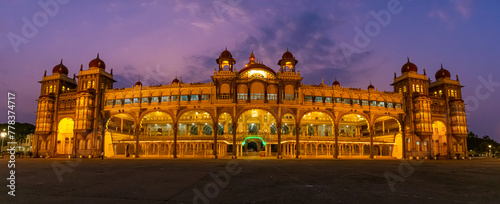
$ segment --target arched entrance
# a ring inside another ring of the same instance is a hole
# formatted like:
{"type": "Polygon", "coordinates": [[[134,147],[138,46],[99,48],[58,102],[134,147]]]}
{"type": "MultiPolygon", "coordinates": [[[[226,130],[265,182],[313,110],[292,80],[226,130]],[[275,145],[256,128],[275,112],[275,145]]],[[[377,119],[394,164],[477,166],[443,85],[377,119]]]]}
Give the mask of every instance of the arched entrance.
{"type": "Polygon", "coordinates": [[[306,157],[310,157],[327,156],[331,153],[328,148],[331,148],[325,144],[330,144],[334,142],[335,138],[334,131],[334,125],[333,120],[331,116],[323,112],[310,112],[302,116],[300,120],[301,129],[299,134],[300,136],[300,142],[306,145],[301,145],[300,154],[306,157]]]}
{"type": "Polygon", "coordinates": [[[374,153],[375,156],[390,156],[398,158],[402,158],[403,152],[403,144],[401,130],[401,126],[398,120],[393,117],[389,116],[381,116],[376,119],[374,125],[374,133],[373,138],[374,144],[385,144],[382,146],[382,151],[378,155],[374,153]]]}
{"type": "Polygon", "coordinates": [[[128,144],[135,142],[135,118],[129,114],[121,113],[112,116],[108,120],[106,125],[106,129],[104,141],[104,152],[106,157],[110,157],[116,155],[121,155],[125,156],[130,152],[135,152],[135,149],[131,149],[128,144]]]}
{"type": "Polygon", "coordinates": [[[340,156],[349,157],[370,157],[370,145],[369,147],[370,140],[369,125],[368,121],[366,117],[360,114],[347,114],[342,116],[339,120],[339,135],[338,139],[340,147],[339,154],[340,156]]]}
{"type": "Polygon", "coordinates": [[[250,152],[256,149],[252,146],[248,147],[250,142],[254,142],[258,146],[257,151],[266,151],[266,156],[270,156],[273,152],[277,152],[277,125],[275,117],[269,111],[258,109],[252,109],[244,112],[240,115],[238,119],[237,134],[237,141],[241,141],[238,151],[240,156],[248,155],[248,156],[260,154],[258,153],[250,152]]]}
{"type": "Polygon", "coordinates": [[[448,151],[448,140],[446,135],[447,131],[446,125],[443,122],[439,121],[434,121],[432,125],[433,130],[432,141],[432,155],[439,156],[446,156],[448,151]]]}
{"type": "Polygon", "coordinates": [[[193,110],[182,113],[179,117],[178,122],[178,134],[177,143],[180,144],[180,149],[177,150],[178,156],[183,157],[204,157],[213,153],[213,134],[214,136],[213,127],[213,120],[211,115],[207,112],[199,110],[193,110]],[[209,148],[207,148],[207,144],[210,144],[209,148]]]}
{"type": "Polygon", "coordinates": [[[57,154],[72,154],[74,136],[73,138],[74,120],[70,118],[64,118],[62,119],[61,119],[58,125],[57,140],[57,154]]]}

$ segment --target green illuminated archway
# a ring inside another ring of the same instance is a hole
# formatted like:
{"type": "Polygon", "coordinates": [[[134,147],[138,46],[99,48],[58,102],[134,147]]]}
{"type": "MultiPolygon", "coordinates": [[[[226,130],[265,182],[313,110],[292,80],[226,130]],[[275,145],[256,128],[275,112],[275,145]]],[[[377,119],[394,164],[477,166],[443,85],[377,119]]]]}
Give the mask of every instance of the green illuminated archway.
{"type": "Polygon", "coordinates": [[[244,146],[246,142],[247,139],[259,139],[261,140],[264,147],[266,146],[266,142],[260,137],[256,136],[250,136],[246,138],[245,139],[242,143],[242,146],[244,146]]]}

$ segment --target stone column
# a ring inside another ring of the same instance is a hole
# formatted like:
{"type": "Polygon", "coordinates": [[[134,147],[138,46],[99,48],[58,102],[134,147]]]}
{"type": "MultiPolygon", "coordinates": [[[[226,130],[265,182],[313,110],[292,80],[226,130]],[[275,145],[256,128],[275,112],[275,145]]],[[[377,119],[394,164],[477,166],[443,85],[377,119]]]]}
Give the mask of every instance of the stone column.
{"type": "Polygon", "coordinates": [[[214,137],[214,146],[213,151],[214,149],[213,155],[214,153],[214,158],[217,159],[218,157],[218,137],[217,139],[218,133],[218,126],[215,122],[214,125],[214,129],[213,127],[214,137]]]}
{"type": "Polygon", "coordinates": [[[339,128],[339,124],[335,124],[334,127],[335,140],[334,157],[335,158],[337,159],[339,155],[339,147],[338,143],[339,131],[340,133],[339,128]]]}
{"type": "Polygon", "coordinates": [[[177,138],[178,128],[178,124],[174,123],[173,124],[172,126],[174,139],[173,146],[173,158],[177,158],[177,138]]]}
{"type": "Polygon", "coordinates": [[[281,123],[277,123],[277,129],[278,139],[277,158],[280,159],[282,158],[281,153],[281,134],[282,128],[281,123]]]}
{"type": "Polygon", "coordinates": [[[140,129],[138,124],[136,124],[135,129],[136,144],[135,147],[136,147],[135,152],[135,158],[139,158],[139,148],[140,150],[139,143],[139,139],[140,129]]]}
{"type": "Polygon", "coordinates": [[[238,147],[236,143],[237,126],[237,125],[236,121],[235,123],[234,121],[232,125],[233,129],[232,128],[233,132],[233,159],[237,159],[237,149],[238,147]]]}
{"type": "Polygon", "coordinates": [[[297,123],[296,128],[296,145],[295,143],[296,157],[294,158],[299,158],[300,152],[299,135],[300,137],[300,126],[297,122],[296,125],[297,123]]]}
{"type": "Polygon", "coordinates": [[[374,158],[373,149],[373,134],[374,130],[373,129],[373,125],[370,129],[369,133],[370,139],[370,158],[372,159],[374,158]]]}

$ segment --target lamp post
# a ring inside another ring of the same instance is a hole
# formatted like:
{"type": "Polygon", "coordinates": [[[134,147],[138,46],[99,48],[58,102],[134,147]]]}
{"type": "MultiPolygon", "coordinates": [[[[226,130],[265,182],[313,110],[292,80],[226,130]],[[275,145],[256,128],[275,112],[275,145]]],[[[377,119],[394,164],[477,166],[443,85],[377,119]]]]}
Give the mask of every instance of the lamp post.
{"type": "Polygon", "coordinates": [[[489,157],[492,157],[491,152],[491,145],[487,146],[489,147],[489,157]]]}
{"type": "Polygon", "coordinates": [[[4,140],[5,136],[6,138],[7,132],[6,134],[5,129],[3,129],[3,130],[0,134],[2,138],[1,148],[0,152],[3,152],[3,148],[4,144],[3,146],[4,140]]]}

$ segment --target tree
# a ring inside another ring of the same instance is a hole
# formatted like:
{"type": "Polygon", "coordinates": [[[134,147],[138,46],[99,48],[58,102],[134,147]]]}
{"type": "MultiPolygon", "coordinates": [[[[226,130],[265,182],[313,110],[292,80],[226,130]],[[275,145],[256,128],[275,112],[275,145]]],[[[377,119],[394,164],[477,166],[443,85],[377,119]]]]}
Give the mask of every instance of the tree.
{"type": "MultiPolygon", "coordinates": [[[[13,127],[16,129],[11,129],[12,132],[14,132],[15,141],[20,142],[21,142],[26,139],[26,136],[30,134],[33,134],[35,130],[35,126],[33,124],[27,123],[15,123],[13,127]]],[[[6,123],[2,124],[0,124],[0,131],[3,131],[5,128],[5,132],[8,132],[9,129],[8,128],[9,125],[6,123]]],[[[4,141],[6,142],[9,141],[8,137],[7,135],[4,141]]]]}

